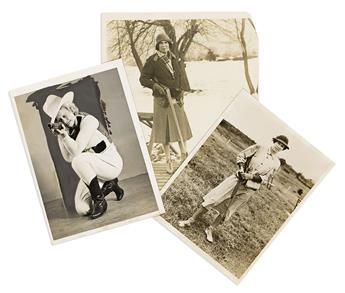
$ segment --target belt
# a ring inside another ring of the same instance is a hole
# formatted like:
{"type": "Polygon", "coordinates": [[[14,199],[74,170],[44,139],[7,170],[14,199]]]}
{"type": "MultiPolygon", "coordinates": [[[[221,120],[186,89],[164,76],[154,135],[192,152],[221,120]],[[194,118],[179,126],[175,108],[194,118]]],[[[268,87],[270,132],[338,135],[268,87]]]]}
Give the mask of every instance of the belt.
{"type": "Polygon", "coordinates": [[[106,144],[104,140],[103,140],[95,146],[93,147],[92,148],[95,153],[99,153],[103,152],[106,148],[106,144]]]}

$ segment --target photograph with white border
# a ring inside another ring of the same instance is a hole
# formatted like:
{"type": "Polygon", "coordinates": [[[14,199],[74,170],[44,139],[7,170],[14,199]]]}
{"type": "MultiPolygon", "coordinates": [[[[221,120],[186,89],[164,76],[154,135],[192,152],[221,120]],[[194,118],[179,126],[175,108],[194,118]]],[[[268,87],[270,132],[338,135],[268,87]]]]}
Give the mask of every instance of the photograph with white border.
{"type": "Polygon", "coordinates": [[[156,216],[164,212],[162,202],[131,93],[122,61],[117,60],[11,91],[10,96],[20,132],[49,231],[52,243],[59,242],[149,217],[156,216]]]}
{"type": "Polygon", "coordinates": [[[161,223],[237,284],[242,279],[254,262],[281,229],[335,164],[289,127],[247,92],[243,89],[223,115],[212,127],[190,156],[174,174],[174,179],[162,196],[166,213],[158,218],[161,223]]]}
{"type": "Polygon", "coordinates": [[[192,12],[174,13],[102,13],[101,24],[102,62],[110,61],[119,58],[123,60],[153,166],[159,188],[162,191],[170,178],[191,152],[214,122],[242,88],[246,89],[254,96],[258,97],[258,41],[255,27],[249,14],[245,12],[192,12]]]}

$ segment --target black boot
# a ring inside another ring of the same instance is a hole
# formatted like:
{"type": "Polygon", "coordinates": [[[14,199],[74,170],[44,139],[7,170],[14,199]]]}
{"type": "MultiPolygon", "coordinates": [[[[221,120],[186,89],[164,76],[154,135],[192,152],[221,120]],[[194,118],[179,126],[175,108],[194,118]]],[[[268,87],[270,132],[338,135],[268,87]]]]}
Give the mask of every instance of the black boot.
{"type": "Polygon", "coordinates": [[[105,199],[101,200],[103,201],[99,200],[93,201],[92,209],[89,215],[89,219],[94,219],[98,218],[104,214],[106,212],[107,208],[107,203],[105,199]]]}
{"type": "Polygon", "coordinates": [[[100,188],[97,178],[98,177],[94,177],[91,181],[89,187],[88,185],[91,195],[91,196],[93,203],[89,214],[89,218],[91,219],[95,219],[101,216],[106,212],[107,208],[107,203],[105,199],[103,198],[105,197],[100,188]]]}
{"type": "Polygon", "coordinates": [[[117,201],[119,201],[123,198],[124,194],[124,190],[118,185],[118,178],[115,178],[115,179],[108,181],[105,182],[102,188],[102,192],[104,196],[106,196],[113,191],[114,191],[116,195],[117,201]]]}

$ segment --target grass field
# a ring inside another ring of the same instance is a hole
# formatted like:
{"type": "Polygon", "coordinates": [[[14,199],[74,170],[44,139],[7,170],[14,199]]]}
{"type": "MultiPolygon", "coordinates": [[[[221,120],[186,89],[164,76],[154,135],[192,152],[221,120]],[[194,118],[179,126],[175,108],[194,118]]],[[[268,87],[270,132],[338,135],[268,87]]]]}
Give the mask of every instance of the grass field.
{"type": "Polygon", "coordinates": [[[189,218],[201,203],[204,196],[227,177],[236,171],[236,157],[239,152],[255,142],[224,120],[207,140],[165,193],[163,199],[166,212],[162,217],[168,222],[236,277],[240,278],[256,257],[270,240],[295,208],[298,198],[302,199],[310,189],[297,178],[297,174],[292,167],[286,164],[280,168],[273,181],[274,186],[269,189],[264,186],[252,196],[248,203],[236,212],[229,221],[218,227],[214,233],[214,243],[208,243],[205,238],[204,230],[217,213],[210,210],[205,216],[191,227],[181,228],[176,224],[179,220],[189,218]],[[304,190],[302,196],[297,193],[298,189],[304,190]]]}

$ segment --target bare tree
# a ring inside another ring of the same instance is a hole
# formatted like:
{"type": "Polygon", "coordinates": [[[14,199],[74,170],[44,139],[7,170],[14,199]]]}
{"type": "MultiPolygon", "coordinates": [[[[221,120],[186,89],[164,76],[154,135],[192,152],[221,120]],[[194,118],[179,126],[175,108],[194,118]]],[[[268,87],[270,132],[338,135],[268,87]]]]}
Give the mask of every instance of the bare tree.
{"type": "Polygon", "coordinates": [[[134,36],[136,24],[133,20],[133,22],[129,21],[126,20],[125,23],[127,34],[128,34],[129,42],[131,50],[132,53],[136,63],[140,71],[142,71],[143,65],[143,64],[137,51],[136,47],[136,43],[139,38],[139,32],[135,38],[134,36]]]}
{"type": "Polygon", "coordinates": [[[249,57],[247,46],[247,43],[245,35],[246,31],[246,21],[250,22],[255,32],[255,28],[251,20],[243,18],[240,23],[237,19],[231,20],[225,20],[222,22],[216,22],[212,20],[208,20],[208,22],[219,30],[223,34],[229,38],[232,42],[236,42],[240,45],[242,58],[244,63],[244,67],[245,77],[251,94],[257,93],[257,89],[254,88],[250,75],[249,69],[249,65],[248,61],[249,57]]]}
{"type": "Polygon", "coordinates": [[[147,56],[150,51],[155,47],[155,34],[159,29],[164,31],[172,41],[172,50],[178,61],[181,69],[181,73],[180,77],[182,82],[187,85],[188,90],[190,88],[189,83],[185,69],[185,61],[186,55],[192,44],[195,36],[199,33],[203,32],[204,28],[205,20],[199,20],[194,19],[183,21],[184,27],[182,32],[179,36],[171,20],[127,20],[123,21],[119,20],[112,21],[108,23],[107,27],[111,34],[115,36],[110,42],[108,49],[112,55],[117,54],[117,58],[124,58],[133,57],[138,68],[141,73],[143,66],[142,56],[147,56]]]}
{"type": "Polygon", "coordinates": [[[257,93],[257,88],[255,88],[251,79],[248,59],[250,58],[247,46],[246,33],[248,25],[247,22],[255,29],[250,19],[232,19],[215,21],[210,19],[206,20],[189,19],[181,21],[163,20],[116,20],[110,21],[107,25],[110,37],[108,51],[116,58],[123,58],[129,60],[134,60],[139,70],[142,71],[144,59],[152,52],[155,46],[155,37],[158,31],[164,31],[172,41],[172,51],[179,61],[182,72],[181,77],[187,85],[189,84],[185,70],[185,63],[187,54],[193,43],[206,49],[207,45],[200,43],[200,36],[205,38],[209,35],[220,33],[225,36],[233,43],[237,43],[240,49],[241,59],[243,59],[245,77],[251,94],[257,93]]]}
{"type": "Polygon", "coordinates": [[[145,54],[146,43],[151,39],[151,44],[154,38],[155,28],[150,24],[143,24],[141,21],[115,20],[111,21],[107,24],[107,28],[112,36],[109,41],[108,51],[113,58],[134,58],[135,62],[141,72],[143,65],[143,63],[140,56],[145,54]]]}
{"type": "Polygon", "coordinates": [[[245,75],[249,89],[251,94],[257,93],[257,91],[254,87],[250,77],[248,59],[247,45],[246,42],[245,37],[246,19],[242,17],[241,24],[241,28],[239,28],[238,20],[234,19],[236,27],[237,35],[239,41],[241,45],[242,51],[242,59],[243,57],[245,75]]]}
{"type": "Polygon", "coordinates": [[[144,55],[154,47],[154,35],[159,28],[163,30],[169,37],[172,41],[172,51],[181,62],[185,62],[185,57],[192,43],[194,38],[202,29],[203,20],[193,20],[185,20],[185,29],[180,36],[178,36],[174,26],[170,20],[136,20],[126,21],[117,20],[109,22],[107,26],[111,34],[116,36],[110,40],[110,45],[108,49],[112,54],[119,58],[122,57],[128,57],[128,52],[130,52],[136,63],[136,64],[141,72],[143,62],[140,55],[144,55]],[[131,51],[127,51],[129,47],[131,51]]]}

